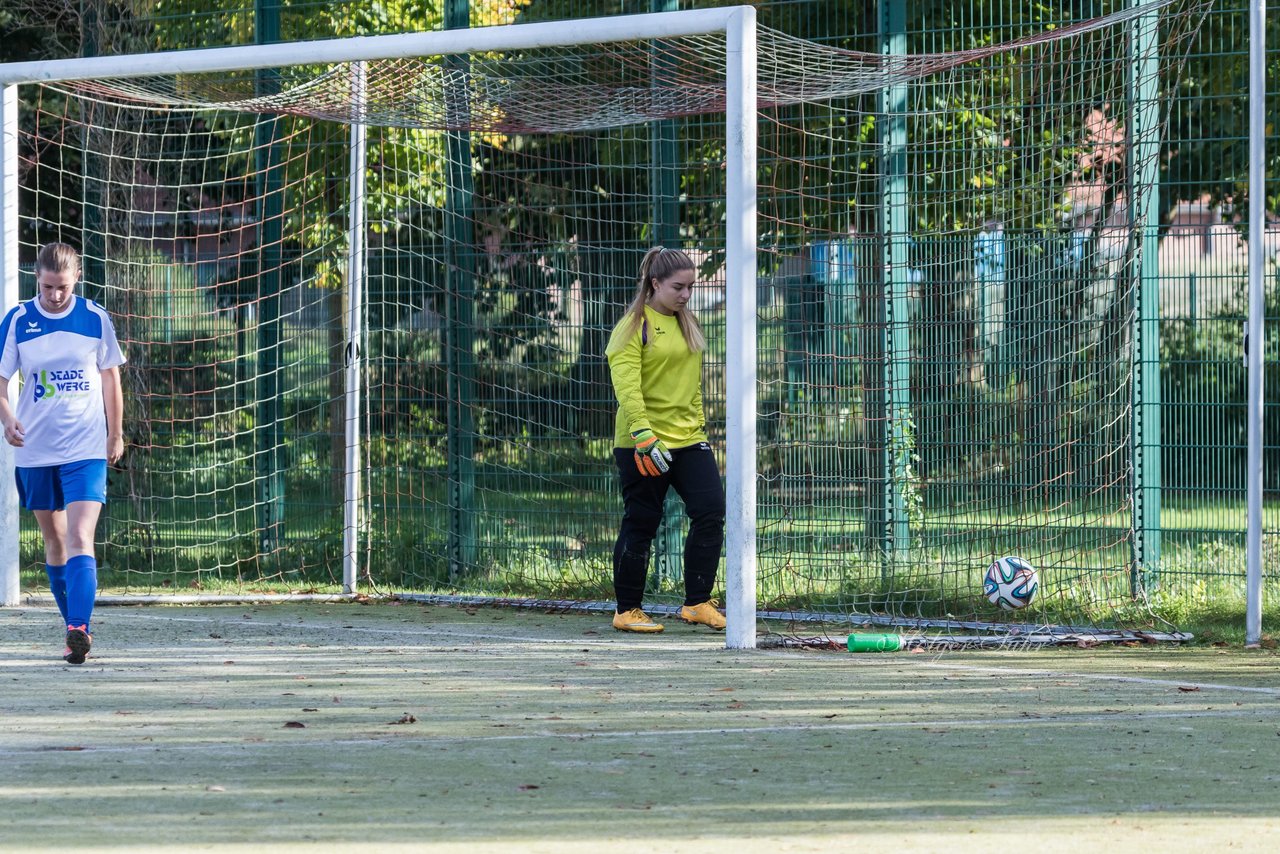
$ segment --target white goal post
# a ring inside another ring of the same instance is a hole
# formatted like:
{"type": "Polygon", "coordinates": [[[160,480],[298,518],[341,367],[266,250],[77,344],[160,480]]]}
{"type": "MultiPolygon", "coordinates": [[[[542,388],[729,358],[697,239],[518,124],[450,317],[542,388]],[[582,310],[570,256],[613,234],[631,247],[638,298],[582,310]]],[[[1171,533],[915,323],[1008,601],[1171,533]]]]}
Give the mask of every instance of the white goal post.
{"type": "MultiPolygon", "coordinates": [[[[727,403],[725,455],[727,505],[726,542],[727,648],[753,648],[756,644],[756,182],[756,21],[754,8],[744,6],[580,20],[569,26],[556,22],[257,46],[249,46],[0,65],[0,89],[3,99],[3,130],[0,136],[3,200],[0,210],[0,262],[3,278],[0,313],[18,304],[18,88],[19,84],[258,69],[305,64],[348,62],[721,34],[726,38],[726,161],[727,403]]],[[[358,375],[360,324],[349,324],[346,379],[347,455],[344,525],[344,589],[355,593],[359,494],[358,375]]],[[[19,600],[18,505],[12,484],[13,454],[7,445],[0,450],[0,605],[16,605],[19,600]]],[[[363,197],[363,162],[353,153],[351,164],[352,200],[363,197]]],[[[359,242],[352,239],[350,265],[353,285],[359,282],[359,242]]],[[[361,152],[361,125],[352,125],[353,152],[361,152]]]]}

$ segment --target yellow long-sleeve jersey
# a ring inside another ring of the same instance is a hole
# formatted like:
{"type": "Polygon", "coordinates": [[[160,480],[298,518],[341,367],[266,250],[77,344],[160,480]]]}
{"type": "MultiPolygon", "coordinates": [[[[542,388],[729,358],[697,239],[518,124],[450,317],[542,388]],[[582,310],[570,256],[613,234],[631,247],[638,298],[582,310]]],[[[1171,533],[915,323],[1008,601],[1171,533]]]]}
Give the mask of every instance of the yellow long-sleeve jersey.
{"type": "Polygon", "coordinates": [[[633,448],[631,432],[648,428],[670,448],[680,448],[707,441],[702,395],[702,375],[703,353],[689,350],[675,317],[664,315],[646,305],[644,325],[632,329],[630,315],[625,316],[615,327],[606,350],[614,391],[619,403],[615,432],[616,448],[633,448]]]}

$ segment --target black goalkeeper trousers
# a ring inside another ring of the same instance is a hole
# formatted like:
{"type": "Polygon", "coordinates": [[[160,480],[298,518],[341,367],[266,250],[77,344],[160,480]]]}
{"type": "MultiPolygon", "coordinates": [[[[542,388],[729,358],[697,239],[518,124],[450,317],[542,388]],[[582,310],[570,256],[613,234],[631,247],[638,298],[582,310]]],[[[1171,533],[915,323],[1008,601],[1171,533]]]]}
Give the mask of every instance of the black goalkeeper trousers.
{"type": "Polygon", "coordinates": [[[715,583],[724,538],[725,496],[714,454],[706,442],[670,451],[673,459],[666,475],[645,477],[637,470],[632,449],[615,449],[615,460],[619,471],[624,513],[613,556],[613,576],[618,613],[641,607],[648,570],[651,545],[661,523],[668,488],[673,487],[683,500],[691,523],[685,543],[683,564],[686,606],[708,601],[715,583]]]}

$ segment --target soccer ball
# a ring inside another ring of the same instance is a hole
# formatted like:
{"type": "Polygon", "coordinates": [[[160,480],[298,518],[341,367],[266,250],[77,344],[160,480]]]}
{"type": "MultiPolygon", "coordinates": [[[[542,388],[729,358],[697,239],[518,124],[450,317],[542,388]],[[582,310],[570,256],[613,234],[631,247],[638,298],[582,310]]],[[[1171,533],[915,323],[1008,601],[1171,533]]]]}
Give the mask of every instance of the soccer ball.
{"type": "Polygon", "coordinates": [[[1005,610],[1014,610],[1024,608],[1032,602],[1038,589],[1038,575],[1036,569],[1022,558],[1010,556],[1005,556],[994,561],[987,570],[984,579],[984,593],[990,602],[1005,610]]]}

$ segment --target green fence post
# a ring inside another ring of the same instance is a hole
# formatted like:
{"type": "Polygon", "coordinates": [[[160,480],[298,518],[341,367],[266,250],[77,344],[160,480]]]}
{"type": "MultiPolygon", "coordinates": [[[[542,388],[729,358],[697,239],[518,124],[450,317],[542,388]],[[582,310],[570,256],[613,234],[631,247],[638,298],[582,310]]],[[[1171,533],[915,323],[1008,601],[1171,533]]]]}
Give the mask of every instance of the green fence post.
{"type": "Polygon", "coordinates": [[[165,293],[163,315],[164,340],[166,344],[171,344],[173,339],[174,295],[173,290],[175,268],[171,263],[162,268],[164,273],[165,293]]]}
{"type": "MultiPolygon", "coordinates": [[[[676,123],[670,119],[651,123],[651,179],[653,244],[676,248],[680,242],[678,201],[679,181],[676,123]]],[[[683,575],[683,546],[684,522],[683,503],[674,490],[669,490],[664,507],[658,543],[655,553],[655,583],[660,585],[663,581],[679,582],[683,575]]],[[[655,85],[663,85],[664,77],[673,71],[670,58],[662,58],[655,51],[654,62],[655,85]]],[[[678,0],[651,0],[651,12],[677,11],[679,5],[678,0]]]]}
{"type": "MultiPolygon", "coordinates": [[[[107,170],[100,148],[102,139],[91,139],[90,124],[86,121],[83,132],[82,147],[83,210],[81,223],[82,295],[95,300],[102,300],[106,281],[106,236],[104,206],[106,190],[107,170]]],[[[81,57],[96,57],[99,53],[98,35],[99,21],[97,3],[92,0],[81,0],[81,57]]],[[[65,235],[57,234],[56,240],[66,240],[65,235]]]]}
{"type": "MultiPolygon", "coordinates": [[[[285,488],[281,456],[283,452],[283,410],[280,399],[282,384],[280,376],[280,305],[284,201],[284,168],[280,153],[281,119],[277,117],[259,123],[256,128],[256,164],[260,230],[259,241],[256,402],[254,423],[257,497],[257,526],[262,553],[272,554],[280,547],[284,536],[285,488]]],[[[255,42],[262,45],[280,42],[280,0],[255,0],[255,42]]],[[[263,69],[254,73],[258,96],[278,92],[281,87],[276,69],[263,69]]]]}
{"type": "MultiPolygon", "coordinates": [[[[475,348],[474,343],[476,262],[473,217],[473,185],[470,132],[450,131],[446,135],[447,171],[445,235],[447,268],[446,273],[445,338],[446,342],[449,530],[447,547],[451,579],[477,565],[474,498],[476,492],[474,401],[475,348]]],[[[466,78],[469,72],[469,58],[452,54],[444,60],[458,97],[448,97],[449,110],[467,109],[468,97],[466,78]]],[[[446,29],[469,28],[469,0],[445,0],[444,25],[446,29]]],[[[464,127],[467,116],[449,116],[450,127],[464,127]]]]}
{"type": "MultiPolygon", "coordinates": [[[[881,203],[884,270],[885,334],[884,384],[886,421],[883,464],[885,519],[885,574],[887,580],[900,553],[909,547],[909,531],[905,500],[914,436],[909,428],[910,416],[909,220],[907,182],[907,87],[899,85],[886,88],[881,95],[881,120],[880,143],[882,152],[881,203]]],[[[882,0],[880,7],[880,51],[886,58],[906,54],[906,5],[904,0],[882,0]]]]}
{"type": "MultiPolygon", "coordinates": [[[[1140,597],[1155,588],[1161,555],[1161,495],[1160,342],[1160,280],[1157,227],[1159,220],[1159,47],[1157,39],[1158,12],[1135,19],[1131,43],[1129,91],[1132,114],[1132,146],[1130,174],[1130,198],[1142,198],[1142,206],[1129,214],[1139,220],[1141,244],[1137,313],[1136,345],[1138,362],[1133,385],[1134,405],[1135,481],[1134,500],[1135,558],[1131,573],[1131,593],[1140,597]]],[[[1148,0],[1133,0],[1135,5],[1142,6],[1148,0]]]]}

